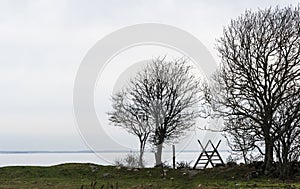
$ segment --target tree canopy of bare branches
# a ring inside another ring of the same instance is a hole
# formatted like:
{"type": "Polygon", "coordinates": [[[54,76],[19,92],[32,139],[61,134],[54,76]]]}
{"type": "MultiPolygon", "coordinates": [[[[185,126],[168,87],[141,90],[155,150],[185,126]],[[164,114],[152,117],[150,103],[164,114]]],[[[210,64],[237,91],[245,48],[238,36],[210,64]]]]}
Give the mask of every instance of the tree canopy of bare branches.
{"type": "Polygon", "coordinates": [[[191,72],[192,67],[188,65],[186,60],[182,58],[167,62],[165,58],[158,58],[147,64],[145,68],[135,76],[121,94],[119,94],[113,97],[113,106],[114,112],[112,112],[110,119],[113,123],[126,129],[131,133],[138,135],[139,132],[134,131],[141,129],[142,133],[147,133],[144,138],[149,137],[149,141],[155,148],[156,165],[160,165],[163,145],[165,143],[178,141],[179,138],[184,135],[187,130],[194,126],[195,120],[199,115],[198,110],[196,105],[199,101],[199,96],[200,92],[199,87],[199,81],[191,72]],[[138,115],[144,115],[144,125],[140,123],[138,115]]]}
{"type": "MultiPolygon", "coordinates": [[[[266,173],[270,172],[273,163],[275,143],[280,144],[277,148],[283,150],[283,145],[292,145],[290,139],[299,140],[299,106],[300,52],[300,12],[299,7],[271,8],[254,12],[250,11],[246,11],[243,15],[232,21],[230,25],[224,28],[223,36],[218,41],[218,49],[221,59],[221,67],[216,73],[212,81],[210,86],[206,88],[206,96],[210,106],[220,115],[224,117],[226,126],[224,130],[229,130],[236,136],[247,134],[248,140],[245,145],[246,148],[253,147],[257,147],[257,143],[264,142],[263,153],[266,173]]],[[[293,148],[288,147],[288,151],[293,150],[293,148]]]]}

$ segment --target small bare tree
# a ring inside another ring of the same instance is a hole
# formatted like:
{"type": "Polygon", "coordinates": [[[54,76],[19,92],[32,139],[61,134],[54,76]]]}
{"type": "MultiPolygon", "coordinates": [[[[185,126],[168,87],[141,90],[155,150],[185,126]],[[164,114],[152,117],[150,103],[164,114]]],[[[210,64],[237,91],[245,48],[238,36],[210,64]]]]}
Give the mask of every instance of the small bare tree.
{"type": "Polygon", "coordinates": [[[198,111],[197,102],[199,102],[199,82],[191,71],[192,67],[188,65],[187,61],[183,58],[172,61],[166,61],[165,58],[158,58],[147,64],[145,68],[134,77],[123,93],[115,97],[113,101],[118,102],[112,107],[116,110],[110,120],[118,125],[126,128],[130,132],[136,134],[140,132],[140,128],[143,134],[147,133],[143,139],[149,136],[149,141],[155,148],[155,155],[156,165],[161,165],[162,163],[161,159],[162,155],[163,144],[169,142],[176,142],[180,137],[184,135],[185,131],[195,125],[195,119],[199,116],[198,111]],[[140,121],[139,115],[146,116],[144,122],[140,121]],[[128,100],[124,100],[125,96],[128,100]],[[134,121],[134,124],[130,124],[134,121]]]}
{"type": "Polygon", "coordinates": [[[286,179],[293,176],[292,167],[292,161],[298,161],[300,156],[300,112],[300,81],[293,83],[288,92],[289,98],[284,101],[280,106],[278,110],[274,119],[274,128],[277,134],[275,144],[274,146],[279,165],[279,175],[281,179],[286,179]]]}
{"type": "Polygon", "coordinates": [[[249,125],[254,124],[252,121],[246,118],[240,117],[236,117],[238,118],[226,120],[225,122],[225,126],[223,130],[224,134],[224,136],[226,139],[229,146],[234,153],[239,154],[241,155],[243,159],[245,164],[246,164],[250,163],[251,159],[249,157],[249,152],[253,151],[253,150],[257,149],[261,156],[263,153],[261,149],[261,143],[262,139],[258,137],[261,135],[257,135],[255,130],[248,128],[252,128],[254,127],[249,127],[249,125]]]}
{"type": "Polygon", "coordinates": [[[146,143],[151,130],[151,128],[149,125],[148,118],[147,114],[134,103],[130,97],[130,93],[127,93],[123,91],[116,94],[112,97],[112,105],[113,111],[109,113],[109,121],[115,125],[123,128],[128,132],[138,137],[140,143],[139,152],[139,166],[143,168],[143,156],[145,148],[146,143]]]}

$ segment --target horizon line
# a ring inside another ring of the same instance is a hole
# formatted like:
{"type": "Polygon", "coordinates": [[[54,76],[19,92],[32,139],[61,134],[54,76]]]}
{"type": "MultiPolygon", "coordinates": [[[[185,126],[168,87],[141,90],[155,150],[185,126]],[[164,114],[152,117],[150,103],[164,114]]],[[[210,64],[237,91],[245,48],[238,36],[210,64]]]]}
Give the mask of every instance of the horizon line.
{"type": "MultiPolygon", "coordinates": [[[[137,153],[140,151],[136,150],[100,150],[96,151],[90,150],[0,150],[0,154],[37,154],[39,153],[44,154],[63,153],[103,153],[137,153]]],[[[189,150],[183,150],[175,152],[177,153],[182,153],[180,152],[186,153],[193,152],[197,152],[201,153],[201,150],[196,150],[193,149],[189,150]]],[[[231,150],[218,150],[218,152],[228,152],[231,150]]],[[[152,151],[148,150],[144,152],[147,153],[153,153],[152,151]]],[[[165,152],[172,152],[172,150],[165,150],[167,151],[162,151],[165,152]]]]}

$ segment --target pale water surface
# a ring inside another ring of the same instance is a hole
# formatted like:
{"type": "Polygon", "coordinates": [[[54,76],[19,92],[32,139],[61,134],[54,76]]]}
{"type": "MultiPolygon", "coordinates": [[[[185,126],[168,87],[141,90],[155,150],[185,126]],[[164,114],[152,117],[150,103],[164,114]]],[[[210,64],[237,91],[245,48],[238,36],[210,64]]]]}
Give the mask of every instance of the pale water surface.
{"type": "MultiPolygon", "coordinates": [[[[133,152],[102,152],[96,154],[92,152],[0,152],[0,167],[8,166],[27,165],[42,166],[46,166],[55,165],[63,163],[92,163],[104,165],[114,165],[115,161],[123,158],[128,154],[133,152]]],[[[176,162],[183,161],[189,162],[192,161],[191,165],[193,166],[195,161],[198,157],[200,152],[194,151],[186,151],[188,152],[183,151],[183,152],[176,153],[176,162]]],[[[146,167],[150,167],[154,165],[154,154],[150,152],[145,152],[144,158],[146,163],[146,167]]],[[[172,152],[167,151],[163,153],[163,161],[170,165],[172,164],[172,152]]],[[[220,151],[224,162],[229,154],[229,153],[225,151],[220,151]]]]}

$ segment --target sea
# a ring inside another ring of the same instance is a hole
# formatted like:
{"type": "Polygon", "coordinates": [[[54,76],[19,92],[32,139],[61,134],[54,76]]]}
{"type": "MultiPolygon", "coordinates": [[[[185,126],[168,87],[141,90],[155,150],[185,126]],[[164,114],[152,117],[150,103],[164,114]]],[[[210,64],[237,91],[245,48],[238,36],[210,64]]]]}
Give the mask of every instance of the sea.
{"type": "MultiPolygon", "coordinates": [[[[15,166],[49,166],[67,163],[90,163],[102,165],[115,165],[116,163],[121,161],[128,156],[128,154],[138,155],[138,152],[130,151],[104,151],[100,152],[86,151],[0,151],[0,167],[15,166]]],[[[175,153],[175,162],[185,162],[190,164],[192,167],[201,153],[200,151],[182,151],[175,153]]],[[[146,167],[153,167],[155,162],[154,153],[147,150],[144,155],[144,163],[146,167]]],[[[162,155],[162,161],[167,165],[172,165],[173,153],[172,151],[164,151],[162,155]]],[[[226,150],[218,150],[224,162],[230,153],[226,150]]]]}

